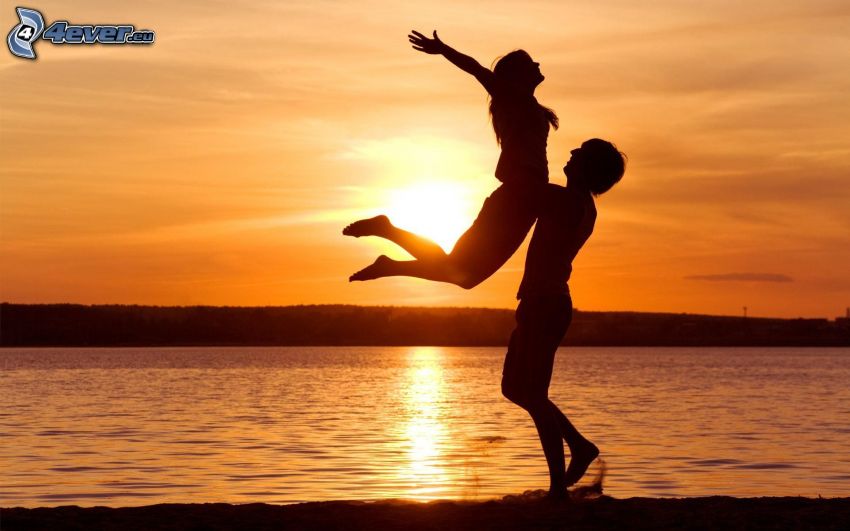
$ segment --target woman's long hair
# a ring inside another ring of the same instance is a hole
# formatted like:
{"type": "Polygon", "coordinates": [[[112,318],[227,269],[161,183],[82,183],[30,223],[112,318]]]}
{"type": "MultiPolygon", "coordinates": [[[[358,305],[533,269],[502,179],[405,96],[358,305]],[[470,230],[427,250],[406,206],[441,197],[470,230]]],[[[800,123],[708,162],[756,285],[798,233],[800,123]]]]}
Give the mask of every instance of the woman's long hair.
{"type": "MultiPolygon", "coordinates": [[[[493,71],[497,84],[503,87],[507,87],[523,82],[523,77],[527,77],[528,65],[533,62],[529,54],[523,50],[517,49],[496,60],[493,71]]],[[[510,102],[502,101],[502,98],[490,96],[489,112],[498,144],[500,144],[510,121],[510,102]]],[[[547,121],[554,129],[558,129],[559,121],[555,111],[538,103],[539,110],[543,113],[547,121]]]]}

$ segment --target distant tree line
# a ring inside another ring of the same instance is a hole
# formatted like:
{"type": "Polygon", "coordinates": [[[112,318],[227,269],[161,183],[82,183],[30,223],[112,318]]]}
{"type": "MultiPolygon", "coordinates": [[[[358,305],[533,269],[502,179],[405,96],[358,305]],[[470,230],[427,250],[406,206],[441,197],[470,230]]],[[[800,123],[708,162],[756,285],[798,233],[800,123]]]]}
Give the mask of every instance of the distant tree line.
{"type": "MultiPolygon", "coordinates": [[[[473,308],[373,307],[335,305],[268,307],[161,307],[157,306],[48,304],[32,305],[1,303],[0,308],[0,346],[142,346],[175,345],[374,345],[505,346],[515,323],[513,310],[473,308]]],[[[843,319],[773,319],[656,313],[576,311],[564,345],[700,346],[850,346],[850,321],[843,319]]]]}

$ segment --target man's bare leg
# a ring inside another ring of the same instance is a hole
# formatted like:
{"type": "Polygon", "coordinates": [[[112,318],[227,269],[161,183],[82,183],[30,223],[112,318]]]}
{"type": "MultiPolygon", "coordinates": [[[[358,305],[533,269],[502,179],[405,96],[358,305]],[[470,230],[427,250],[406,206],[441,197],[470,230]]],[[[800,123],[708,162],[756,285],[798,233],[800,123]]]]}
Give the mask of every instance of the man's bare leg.
{"type": "Polygon", "coordinates": [[[535,424],[548,466],[550,477],[549,497],[556,500],[566,498],[567,493],[568,481],[565,473],[563,441],[560,433],[558,421],[545,402],[538,401],[525,406],[535,424]]]}
{"type": "Polygon", "coordinates": [[[562,435],[570,450],[571,457],[569,465],[566,472],[566,485],[570,486],[576,483],[583,477],[592,461],[598,457],[599,453],[598,447],[579,433],[579,432],[555,404],[549,401],[550,407],[557,420],[562,435]]]}

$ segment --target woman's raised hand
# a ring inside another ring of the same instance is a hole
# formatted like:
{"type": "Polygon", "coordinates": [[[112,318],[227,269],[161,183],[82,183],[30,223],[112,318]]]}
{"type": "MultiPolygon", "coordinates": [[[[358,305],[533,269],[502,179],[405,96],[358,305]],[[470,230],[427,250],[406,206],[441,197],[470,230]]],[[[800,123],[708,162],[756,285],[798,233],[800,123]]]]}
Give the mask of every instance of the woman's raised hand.
{"type": "Polygon", "coordinates": [[[408,37],[410,42],[415,50],[422,51],[429,54],[440,54],[445,50],[445,45],[439,38],[436,31],[433,31],[433,38],[429,38],[414,30],[412,30],[408,37]]]}

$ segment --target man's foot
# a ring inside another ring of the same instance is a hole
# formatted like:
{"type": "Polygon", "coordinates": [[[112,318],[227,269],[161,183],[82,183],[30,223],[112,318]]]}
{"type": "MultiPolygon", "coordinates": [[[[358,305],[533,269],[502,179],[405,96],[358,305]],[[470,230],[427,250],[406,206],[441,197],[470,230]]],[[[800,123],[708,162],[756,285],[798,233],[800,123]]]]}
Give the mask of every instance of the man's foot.
{"type": "Polygon", "coordinates": [[[606,475],[607,469],[605,461],[601,458],[597,458],[596,462],[598,466],[597,477],[589,484],[573,488],[573,489],[568,492],[572,500],[577,500],[597,499],[603,495],[603,483],[606,475]]]}
{"type": "Polygon", "coordinates": [[[357,221],[345,227],[342,232],[344,235],[356,237],[369,236],[384,236],[392,226],[388,217],[384,215],[379,215],[374,217],[357,221]]]}
{"type": "Polygon", "coordinates": [[[550,502],[557,503],[561,503],[566,502],[570,500],[570,495],[566,488],[551,488],[546,494],[546,499],[550,502]]]}
{"type": "Polygon", "coordinates": [[[566,482],[567,486],[571,486],[578,482],[583,477],[592,461],[597,458],[599,454],[599,449],[591,442],[586,440],[575,447],[570,447],[571,457],[569,465],[566,472],[566,482]]]}
{"type": "Polygon", "coordinates": [[[389,265],[392,261],[390,258],[384,255],[380,255],[375,261],[374,263],[359,271],[350,276],[349,281],[365,281],[380,278],[386,275],[389,265]]]}

